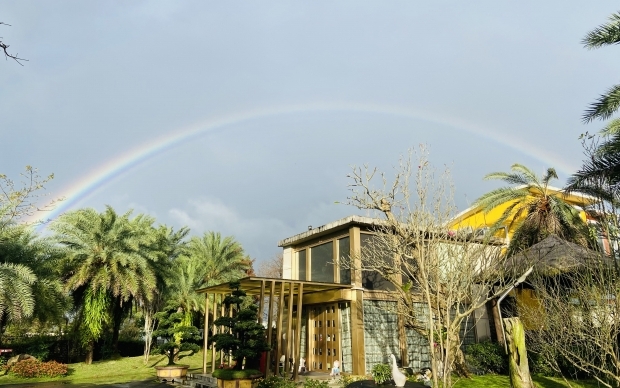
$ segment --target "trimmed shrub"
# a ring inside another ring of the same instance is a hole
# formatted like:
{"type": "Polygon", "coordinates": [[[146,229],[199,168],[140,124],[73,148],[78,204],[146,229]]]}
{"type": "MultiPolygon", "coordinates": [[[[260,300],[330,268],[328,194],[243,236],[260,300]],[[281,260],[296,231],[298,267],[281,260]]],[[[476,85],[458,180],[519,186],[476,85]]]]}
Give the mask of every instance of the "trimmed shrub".
{"type": "Polygon", "coordinates": [[[470,367],[480,374],[494,373],[497,374],[507,374],[508,360],[503,347],[499,344],[489,341],[483,341],[478,343],[473,344],[466,346],[466,359],[470,367]]]}
{"type": "Polygon", "coordinates": [[[34,359],[29,359],[27,360],[23,360],[18,362],[10,368],[10,373],[14,374],[20,377],[26,378],[41,377],[55,377],[62,376],[67,374],[67,365],[55,362],[56,361],[44,362],[34,359]]]}
{"type": "Polygon", "coordinates": [[[237,369],[217,369],[212,373],[213,377],[224,380],[242,379],[246,379],[255,376],[262,376],[262,373],[260,371],[253,369],[235,370],[237,369]]]}
{"type": "Polygon", "coordinates": [[[392,379],[391,371],[391,367],[386,364],[376,364],[372,370],[372,375],[374,380],[376,384],[380,385],[386,383],[392,379]]]}

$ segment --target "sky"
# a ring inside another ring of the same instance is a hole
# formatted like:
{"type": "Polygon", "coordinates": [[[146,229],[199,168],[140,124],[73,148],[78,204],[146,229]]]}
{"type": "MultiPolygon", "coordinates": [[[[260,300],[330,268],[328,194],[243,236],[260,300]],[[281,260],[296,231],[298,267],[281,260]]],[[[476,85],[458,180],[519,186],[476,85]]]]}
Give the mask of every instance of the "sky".
{"type": "Polygon", "coordinates": [[[0,5],[0,35],[11,51],[28,60],[22,66],[10,60],[0,63],[0,172],[16,179],[27,164],[55,177],[47,188],[51,198],[65,198],[46,218],[88,206],[102,211],[108,204],[119,212],[148,213],[162,223],[177,228],[188,226],[194,236],[211,230],[235,237],[258,263],[280,254],[279,240],[349,215],[364,213],[341,203],[347,199],[350,167],[370,165],[389,172],[409,149],[428,144],[434,166],[449,166],[456,189],[455,200],[461,211],[482,194],[502,184],[481,179],[492,171],[508,171],[513,163],[521,163],[541,174],[549,167],[556,168],[561,178],[552,184],[562,186],[569,175],[580,167],[583,154],[579,134],[601,130],[605,123],[582,124],[581,117],[587,105],[619,80],[616,70],[620,47],[585,50],[580,39],[618,10],[616,2],[534,1],[259,1],[108,1],[104,2],[4,0],[0,5]]]}

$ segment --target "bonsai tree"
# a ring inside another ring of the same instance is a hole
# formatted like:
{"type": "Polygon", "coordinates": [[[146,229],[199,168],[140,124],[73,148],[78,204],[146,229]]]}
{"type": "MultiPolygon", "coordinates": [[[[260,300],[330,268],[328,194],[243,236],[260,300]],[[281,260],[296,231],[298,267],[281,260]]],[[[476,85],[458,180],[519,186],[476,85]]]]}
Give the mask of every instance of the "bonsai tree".
{"type": "Polygon", "coordinates": [[[188,326],[182,325],[183,313],[178,312],[174,309],[168,309],[168,310],[156,313],[153,317],[159,321],[158,329],[153,332],[153,338],[161,337],[165,342],[155,348],[156,353],[168,356],[168,365],[175,365],[174,361],[180,352],[191,350],[191,355],[200,350],[200,346],[193,342],[200,340],[199,330],[194,326],[188,326]]]}
{"type": "Polygon", "coordinates": [[[229,286],[232,291],[224,300],[225,308],[227,312],[233,311],[232,317],[228,316],[223,316],[214,321],[214,324],[220,326],[227,328],[227,332],[214,335],[212,340],[217,350],[223,350],[232,354],[233,358],[236,362],[234,369],[241,370],[245,362],[245,370],[258,369],[260,361],[261,353],[270,349],[265,338],[265,329],[262,324],[258,323],[257,317],[258,313],[258,307],[252,300],[248,300],[245,291],[241,290],[239,282],[230,282],[229,286]],[[247,307],[242,308],[242,305],[247,307]]]}

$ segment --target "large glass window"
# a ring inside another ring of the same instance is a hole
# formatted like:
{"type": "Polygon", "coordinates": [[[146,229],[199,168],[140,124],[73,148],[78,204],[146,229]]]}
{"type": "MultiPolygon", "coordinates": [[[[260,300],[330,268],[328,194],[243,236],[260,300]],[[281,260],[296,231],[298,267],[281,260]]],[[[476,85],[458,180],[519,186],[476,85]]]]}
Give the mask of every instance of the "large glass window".
{"type": "Polygon", "coordinates": [[[317,282],[325,282],[334,283],[334,271],[333,248],[333,242],[329,242],[311,248],[311,280],[317,282]]]}
{"type": "Polygon", "coordinates": [[[381,267],[386,268],[393,265],[393,259],[390,252],[382,251],[380,243],[375,235],[361,233],[360,238],[362,257],[362,266],[370,269],[362,271],[362,286],[368,290],[395,290],[395,286],[382,276],[381,267]]]}
{"type": "Polygon", "coordinates": [[[307,280],[306,277],[306,251],[305,249],[297,252],[298,270],[298,280],[307,280]]]}
{"type": "Polygon", "coordinates": [[[340,277],[339,282],[342,284],[351,284],[350,256],[350,241],[349,237],[345,237],[338,240],[339,264],[340,277]]]}

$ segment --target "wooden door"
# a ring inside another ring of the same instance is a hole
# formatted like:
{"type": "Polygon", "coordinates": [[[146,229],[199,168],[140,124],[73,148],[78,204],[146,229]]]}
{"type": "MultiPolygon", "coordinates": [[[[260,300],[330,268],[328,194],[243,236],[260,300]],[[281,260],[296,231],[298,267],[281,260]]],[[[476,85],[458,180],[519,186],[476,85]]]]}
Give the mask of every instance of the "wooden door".
{"type": "Polygon", "coordinates": [[[334,361],[339,361],[341,365],[340,355],[341,351],[340,346],[340,324],[338,304],[334,304],[314,305],[309,307],[309,318],[308,341],[309,347],[307,367],[311,370],[330,373],[333,366],[334,361]]]}

